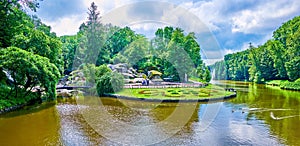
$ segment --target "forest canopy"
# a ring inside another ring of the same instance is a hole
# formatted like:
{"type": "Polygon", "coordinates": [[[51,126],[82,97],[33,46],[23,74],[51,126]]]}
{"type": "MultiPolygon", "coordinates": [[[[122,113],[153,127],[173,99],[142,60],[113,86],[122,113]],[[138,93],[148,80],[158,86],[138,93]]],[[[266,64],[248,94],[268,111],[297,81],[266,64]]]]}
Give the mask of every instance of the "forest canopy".
{"type": "Polygon", "coordinates": [[[280,27],[273,33],[273,38],[269,40],[264,44],[254,48],[251,44],[248,49],[244,51],[232,54],[229,54],[224,57],[224,61],[218,62],[211,67],[215,70],[214,78],[219,79],[238,80],[249,81],[253,81],[259,83],[264,82],[268,80],[285,80],[294,81],[300,78],[300,16],[298,16],[289,21],[285,23],[280,27]]]}
{"type": "Polygon", "coordinates": [[[109,24],[103,24],[101,21],[100,13],[93,2],[88,10],[88,20],[81,24],[79,32],[75,35],[71,36],[62,36],[60,38],[63,43],[63,54],[65,70],[71,71],[76,69],[85,64],[94,64],[98,66],[105,64],[112,64],[125,63],[137,70],[146,74],[151,70],[157,70],[163,74],[163,77],[172,77],[176,81],[180,81],[185,82],[184,78],[187,74],[190,77],[194,76],[205,82],[209,82],[211,78],[208,67],[202,61],[200,53],[200,46],[196,40],[196,36],[193,32],[187,33],[182,29],[169,26],[157,29],[154,39],[149,39],[142,35],[135,32],[128,27],[123,28],[109,24]]]}

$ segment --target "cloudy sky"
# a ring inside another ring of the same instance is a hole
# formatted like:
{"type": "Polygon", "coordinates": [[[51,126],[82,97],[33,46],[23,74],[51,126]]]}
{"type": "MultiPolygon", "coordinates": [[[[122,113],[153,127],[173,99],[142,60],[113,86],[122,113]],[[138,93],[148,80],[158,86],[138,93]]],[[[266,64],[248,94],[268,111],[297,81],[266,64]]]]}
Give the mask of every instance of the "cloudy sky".
{"type": "MultiPolygon", "coordinates": [[[[168,0],[160,1],[156,0],[152,1],[135,0],[45,0],[40,3],[40,7],[36,14],[41,18],[43,22],[52,27],[52,31],[56,32],[58,36],[76,34],[81,23],[87,20],[87,9],[93,1],[96,3],[103,19],[103,23],[110,23],[121,26],[129,26],[138,33],[142,33],[149,37],[153,37],[155,30],[159,27],[163,27],[169,25],[182,27],[187,32],[192,31],[196,33],[205,57],[213,62],[222,58],[224,54],[230,53],[246,49],[250,42],[255,46],[260,45],[272,37],[272,32],[278,28],[283,23],[296,16],[300,15],[300,0],[178,0],[174,1],[168,0]]],[[[211,62],[207,61],[208,65],[211,62]]]]}

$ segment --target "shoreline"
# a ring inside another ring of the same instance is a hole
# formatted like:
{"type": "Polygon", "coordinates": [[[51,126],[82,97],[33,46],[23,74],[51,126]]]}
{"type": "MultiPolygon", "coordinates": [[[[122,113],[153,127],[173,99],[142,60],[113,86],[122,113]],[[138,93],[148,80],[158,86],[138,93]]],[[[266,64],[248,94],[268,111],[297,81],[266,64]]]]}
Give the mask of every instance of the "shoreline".
{"type": "MultiPolygon", "coordinates": [[[[281,81],[284,82],[287,80],[271,80],[267,81],[264,83],[257,83],[249,81],[243,81],[227,80],[213,80],[216,81],[231,81],[236,82],[247,83],[256,84],[260,84],[266,86],[278,87],[279,89],[284,90],[293,91],[300,92],[300,88],[298,87],[296,88],[298,89],[284,85],[281,85],[281,81]],[[274,83],[275,82],[270,82],[273,81],[278,81],[274,83]]],[[[287,83],[295,84],[298,82],[289,82],[287,83]]],[[[298,84],[300,84],[299,82],[298,84]]]]}
{"type": "Polygon", "coordinates": [[[26,103],[25,104],[15,105],[10,107],[4,108],[0,110],[0,115],[3,114],[8,113],[14,111],[16,111],[23,108],[28,105],[30,104],[26,103]]]}

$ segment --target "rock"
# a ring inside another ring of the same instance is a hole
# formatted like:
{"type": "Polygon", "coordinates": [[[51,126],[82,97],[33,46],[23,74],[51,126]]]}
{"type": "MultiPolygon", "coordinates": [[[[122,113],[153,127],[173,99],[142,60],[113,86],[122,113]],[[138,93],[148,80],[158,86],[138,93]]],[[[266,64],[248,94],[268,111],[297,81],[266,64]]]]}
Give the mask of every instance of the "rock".
{"type": "Polygon", "coordinates": [[[71,92],[72,91],[74,90],[69,90],[71,91],[64,89],[61,90],[57,90],[57,96],[60,97],[72,97],[73,96],[71,92]]]}

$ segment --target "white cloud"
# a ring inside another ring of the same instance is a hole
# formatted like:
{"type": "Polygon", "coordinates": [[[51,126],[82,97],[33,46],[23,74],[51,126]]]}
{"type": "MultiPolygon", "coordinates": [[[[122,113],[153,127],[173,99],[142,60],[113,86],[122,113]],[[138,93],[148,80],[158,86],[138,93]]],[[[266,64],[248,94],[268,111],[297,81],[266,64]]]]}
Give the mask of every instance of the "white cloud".
{"type": "MultiPolygon", "coordinates": [[[[161,18],[162,21],[168,21],[176,23],[181,22],[187,20],[180,20],[179,16],[186,16],[187,13],[191,13],[197,16],[210,30],[215,31],[222,31],[220,27],[224,25],[232,26],[232,32],[253,33],[264,33],[268,32],[275,27],[280,25],[282,23],[282,19],[286,20],[289,19],[298,13],[300,8],[300,1],[295,1],[267,0],[263,3],[258,3],[257,6],[253,6],[250,8],[246,8],[239,10],[234,10],[224,13],[224,9],[231,9],[231,5],[240,4],[235,1],[231,0],[225,1],[221,0],[203,1],[193,2],[190,0],[185,0],[178,3],[180,7],[170,7],[171,11],[165,11],[161,18]]],[[[138,0],[82,0],[84,4],[83,5],[86,9],[90,6],[91,2],[95,1],[96,4],[101,13],[101,15],[105,15],[111,11],[127,4],[132,4],[138,0]]],[[[71,31],[65,31],[64,26],[60,24],[58,24],[63,22],[52,22],[48,23],[53,27],[53,30],[62,30],[62,32],[56,32],[60,34],[71,31]],[[63,27],[61,28],[54,28],[56,27],[63,27]]],[[[190,30],[198,30],[197,25],[200,25],[189,20],[189,25],[192,29],[190,30]]],[[[62,21],[66,20],[67,23],[71,21],[75,16],[67,16],[67,17],[62,18],[58,21],[62,21]]],[[[127,10],[115,16],[117,18],[130,17],[125,14],[127,10]]],[[[86,20],[87,14],[85,13],[80,16],[76,16],[78,18],[84,18],[78,21],[82,22],[86,20]]],[[[170,5],[176,3],[170,1],[170,5]]]]}
{"type": "Polygon", "coordinates": [[[170,24],[163,23],[161,22],[162,23],[158,22],[149,22],[145,21],[145,22],[134,23],[127,25],[132,29],[138,31],[141,33],[144,33],[141,31],[148,32],[152,33],[152,37],[153,36],[158,28],[164,28],[165,26],[169,26],[170,24]]]}
{"type": "Polygon", "coordinates": [[[169,24],[167,24],[156,22],[149,22],[145,21],[147,22],[134,23],[129,25],[128,26],[138,34],[140,34],[144,35],[150,39],[155,37],[155,32],[156,32],[158,28],[164,28],[165,26],[169,26],[169,24]]]}
{"type": "Polygon", "coordinates": [[[167,4],[165,5],[169,8],[164,9],[163,13],[161,17],[161,21],[167,22],[172,24],[175,26],[180,27],[186,31],[187,32],[203,33],[210,32],[210,30],[207,26],[207,25],[203,19],[202,19],[194,13],[189,10],[189,6],[190,7],[193,5],[190,3],[183,3],[183,4],[178,6],[171,4],[167,4]]]}
{"type": "MultiPolygon", "coordinates": [[[[51,26],[53,32],[57,32],[55,33],[59,36],[66,35],[73,35],[77,33],[81,24],[86,21],[88,16],[87,13],[88,9],[93,1],[98,7],[98,9],[100,12],[101,17],[110,11],[125,4],[129,2],[129,0],[109,0],[111,1],[105,0],[81,0],[84,2],[83,3],[82,7],[86,8],[86,11],[81,14],[74,15],[70,15],[59,18],[56,20],[52,21],[45,18],[41,18],[46,24],[51,26]]],[[[123,15],[118,15],[121,16],[123,15]]]]}
{"type": "Polygon", "coordinates": [[[45,21],[46,24],[51,26],[53,32],[57,32],[55,33],[59,36],[66,35],[72,35],[76,34],[79,30],[79,26],[84,22],[84,16],[78,15],[72,15],[74,16],[70,16],[61,18],[54,22],[49,22],[45,21]]]}
{"type": "Polygon", "coordinates": [[[91,3],[94,2],[98,6],[98,10],[100,10],[102,16],[103,15],[104,15],[110,11],[114,9],[125,5],[136,1],[138,0],[83,0],[85,5],[83,6],[87,8],[90,7],[91,3]]]}
{"type": "Polygon", "coordinates": [[[62,16],[54,21],[41,18],[44,22],[52,27],[52,31],[56,32],[59,36],[76,34],[81,23],[86,21],[87,17],[87,11],[90,6],[91,2],[95,1],[102,18],[102,23],[111,23],[123,27],[128,25],[138,33],[142,33],[148,36],[154,35],[156,29],[167,25],[178,26],[182,28],[187,32],[204,32],[210,35],[201,35],[197,36],[207,64],[211,64],[221,59],[226,54],[244,50],[248,48],[250,41],[254,46],[261,45],[272,37],[272,32],[284,22],[300,14],[300,1],[294,0],[267,0],[261,1],[245,0],[241,1],[231,0],[214,0],[206,1],[181,0],[176,2],[169,0],[162,0],[167,3],[160,1],[143,1],[146,3],[155,3],[150,8],[146,5],[141,5],[144,7],[131,7],[127,4],[132,4],[136,2],[142,2],[139,0],[82,0],[82,7],[86,9],[82,14],[78,13],[67,16],[62,16]],[[219,46],[218,42],[223,42],[219,46]],[[154,21],[146,21],[150,19],[154,21]],[[213,36],[213,33],[218,36],[213,36]]]}
{"type": "Polygon", "coordinates": [[[296,15],[299,14],[300,6],[300,2],[298,1],[287,1],[277,0],[267,1],[264,5],[260,5],[255,8],[256,9],[246,10],[242,10],[241,12],[237,13],[232,17],[231,21],[233,28],[232,27],[232,32],[254,33],[258,34],[262,33],[263,34],[270,31],[270,29],[274,29],[274,27],[278,27],[282,23],[284,23],[281,21],[290,19],[296,15]]]}
{"type": "Polygon", "coordinates": [[[195,4],[191,3],[188,2],[183,4],[182,6],[186,8],[192,13],[196,15],[200,20],[204,22],[209,29],[213,31],[218,30],[219,30],[219,27],[215,24],[220,22],[224,19],[219,19],[222,17],[218,10],[219,10],[221,6],[219,5],[222,4],[216,1],[210,1],[204,2],[206,1],[201,1],[195,4]]]}
{"type": "Polygon", "coordinates": [[[242,48],[238,50],[230,49],[225,49],[224,53],[225,52],[224,54],[226,54],[224,55],[236,53],[242,51],[243,51],[249,48],[249,44],[247,43],[243,43],[242,48]]]}

